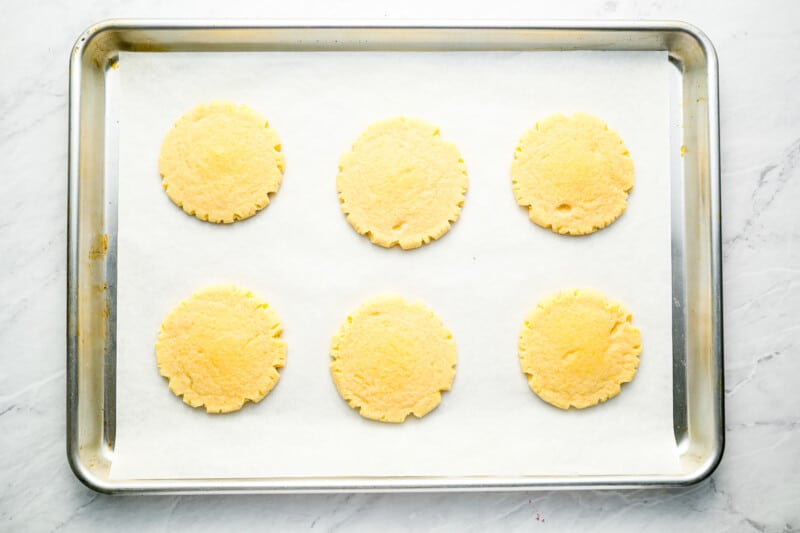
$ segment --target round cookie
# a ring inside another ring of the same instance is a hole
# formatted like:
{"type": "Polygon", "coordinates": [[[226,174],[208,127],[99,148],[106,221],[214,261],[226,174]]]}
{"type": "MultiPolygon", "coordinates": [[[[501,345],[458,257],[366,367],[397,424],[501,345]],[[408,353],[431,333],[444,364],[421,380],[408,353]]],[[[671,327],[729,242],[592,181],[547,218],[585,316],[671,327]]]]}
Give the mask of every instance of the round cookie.
{"type": "Polygon", "coordinates": [[[385,422],[402,423],[410,413],[421,418],[437,407],[441,400],[441,391],[449,391],[455,377],[456,347],[451,334],[432,310],[418,302],[408,303],[399,296],[385,295],[369,299],[350,315],[333,338],[331,346],[331,373],[339,394],[365,418],[385,422]]]}
{"type": "Polygon", "coordinates": [[[258,402],[272,390],[279,378],[278,368],[285,366],[286,344],[280,337],[282,328],[279,318],[266,302],[249,292],[232,286],[212,286],[199,291],[180,303],[170,312],[162,323],[155,348],[157,362],[161,375],[169,379],[169,389],[193,407],[204,406],[209,413],[225,413],[239,410],[246,401],[258,402]]]}
{"type": "Polygon", "coordinates": [[[216,101],[196,107],[180,118],[164,138],[158,162],[163,187],[170,199],[187,213],[205,221],[217,223],[229,223],[250,217],[270,203],[269,195],[277,191],[281,183],[285,162],[278,136],[265,119],[247,106],[223,101],[216,101]]]}
{"type": "Polygon", "coordinates": [[[341,208],[348,221],[359,234],[367,235],[373,243],[388,248],[397,245],[404,249],[413,249],[441,237],[450,229],[451,223],[458,219],[468,185],[468,179],[465,165],[456,146],[442,139],[438,127],[419,120],[400,117],[375,123],[368,127],[352,146],[352,150],[341,157],[337,182],[341,208]]]}
{"type": "Polygon", "coordinates": [[[519,338],[519,356],[522,371],[527,374],[530,387],[543,400],[559,408],[567,409],[571,406],[581,409],[595,405],[617,395],[621,384],[632,380],[637,370],[641,351],[641,336],[639,330],[631,324],[632,316],[620,303],[608,301],[599,291],[573,288],[545,298],[526,316],[519,338]]]}
{"type": "Polygon", "coordinates": [[[628,194],[634,186],[634,167],[628,151],[619,135],[598,118],[582,113],[576,113],[570,119],[558,113],[538,122],[534,130],[529,130],[523,135],[515,152],[511,170],[513,190],[519,205],[529,209],[529,217],[535,223],[560,234],[581,235],[591,233],[610,224],[626,210],[628,194]]]}

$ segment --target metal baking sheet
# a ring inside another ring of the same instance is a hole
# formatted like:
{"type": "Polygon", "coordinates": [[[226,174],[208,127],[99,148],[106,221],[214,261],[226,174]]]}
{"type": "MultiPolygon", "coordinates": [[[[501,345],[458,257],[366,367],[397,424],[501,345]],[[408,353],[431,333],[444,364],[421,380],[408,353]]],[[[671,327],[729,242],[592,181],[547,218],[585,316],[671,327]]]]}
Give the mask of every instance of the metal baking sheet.
{"type": "Polygon", "coordinates": [[[472,489],[500,489],[566,486],[643,486],[690,483],[708,474],[721,455],[721,354],[718,307],[718,221],[715,217],[718,177],[716,138],[716,72],[712,48],[696,30],[680,25],[620,25],[588,24],[543,25],[502,23],[452,27],[441,24],[384,26],[366,23],[348,27],[308,23],[301,26],[224,23],[130,23],[105,23],[91,29],[76,46],[72,67],[71,138],[70,256],[68,437],[71,464],[80,478],[96,489],[113,492],[186,491],[276,491],[472,489]],[[366,51],[667,50],[675,66],[673,89],[682,106],[676,104],[671,153],[681,154],[672,161],[673,357],[673,427],[682,462],[682,472],[661,475],[471,476],[362,477],[225,479],[110,479],[109,470],[114,458],[115,431],[116,295],[116,204],[119,93],[115,89],[116,64],[120,51],[290,51],[366,51]]]}

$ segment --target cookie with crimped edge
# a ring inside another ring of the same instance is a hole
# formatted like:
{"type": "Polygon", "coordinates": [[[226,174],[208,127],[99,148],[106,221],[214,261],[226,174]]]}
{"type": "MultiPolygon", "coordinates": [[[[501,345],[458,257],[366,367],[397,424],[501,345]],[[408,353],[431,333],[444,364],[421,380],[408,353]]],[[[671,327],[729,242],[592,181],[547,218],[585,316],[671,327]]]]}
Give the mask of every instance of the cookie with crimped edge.
{"type": "Polygon", "coordinates": [[[543,400],[562,409],[573,407],[580,409],[595,405],[619,394],[622,383],[630,382],[636,374],[642,349],[641,334],[632,323],[632,316],[620,303],[610,301],[599,291],[587,289],[569,289],[547,297],[538,303],[526,316],[519,337],[519,358],[522,371],[527,375],[529,386],[543,400]]]}
{"type": "Polygon", "coordinates": [[[443,140],[437,127],[421,120],[399,117],[374,123],[365,130],[352,146],[352,150],[341,156],[337,181],[337,187],[342,210],[351,226],[360,234],[365,235],[375,244],[388,248],[398,245],[403,249],[413,249],[442,237],[459,217],[468,186],[466,167],[457,147],[452,143],[443,140]]]}
{"type": "Polygon", "coordinates": [[[367,300],[349,315],[332,339],[330,368],[335,385],[342,398],[365,418],[384,422],[401,423],[410,414],[422,418],[440,404],[442,391],[449,391],[454,379],[457,356],[455,343],[451,333],[433,311],[420,302],[408,302],[397,295],[380,295],[367,300]]]}
{"type": "Polygon", "coordinates": [[[278,369],[284,366],[286,359],[286,343],[281,339],[282,327],[279,317],[266,302],[249,291],[229,285],[218,285],[200,290],[178,304],[167,316],[162,323],[155,348],[157,363],[161,375],[169,379],[169,389],[192,407],[205,406],[208,413],[225,413],[238,410],[247,402],[260,402],[273,388],[279,380],[278,369]]]}
{"type": "Polygon", "coordinates": [[[582,235],[591,233],[607,226],[617,219],[626,209],[628,195],[634,185],[634,166],[628,150],[619,135],[598,118],[584,113],[577,113],[570,117],[559,114],[553,115],[537,122],[535,128],[526,132],[522,137],[515,151],[511,172],[513,189],[518,205],[528,208],[530,220],[559,234],[582,235]]]}
{"type": "Polygon", "coordinates": [[[170,199],[187,213],[201,220],[216,223],[230,223],[251,217],[270,203],[270,195],[278,192],[286,164],[278,135],[269,125],[266,119],[247,106],[225,101],[214,101],[198,106],[181,117],[167,134],[163,142],[158,162],[163,188],[170,199]]]}

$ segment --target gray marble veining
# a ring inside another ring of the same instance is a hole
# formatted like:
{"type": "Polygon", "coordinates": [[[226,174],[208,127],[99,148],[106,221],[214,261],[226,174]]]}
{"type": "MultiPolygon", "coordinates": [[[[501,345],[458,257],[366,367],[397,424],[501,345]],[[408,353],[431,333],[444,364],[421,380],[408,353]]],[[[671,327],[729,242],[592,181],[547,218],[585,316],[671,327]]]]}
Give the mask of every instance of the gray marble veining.
{"type": "Polygon", "coordinates": [[[0,6],[2,52],[0,62],[0,279],[0,530],[22,531],[279,529],[317,529],[327,531],[421,530],[748,531],[800,531],[800,388],[793,382],[800,373],[800,103],[800,4],[791,0],[764,2],[731,1],[722,6],[688,0],[577,2],[542,5],[508,1],[487,3],[474,0],[426,5],[377,3],[364,0],[283,2],[131,1],[55,0],[47,3],[6,0],[0,6]],[[68,53],[75,37],[92,22],[110,17],[157,17],[241,17],[506,18],[615,18],[682,19],[702,27],[715,43],[720,57],[723,164],[723,224],[726,368],[727,449],[722,464],[710,480],[684,490],[467,494],[111,498],[85,489],[69,472],[64,449],[64,418],[67,77],[68,53]]]}

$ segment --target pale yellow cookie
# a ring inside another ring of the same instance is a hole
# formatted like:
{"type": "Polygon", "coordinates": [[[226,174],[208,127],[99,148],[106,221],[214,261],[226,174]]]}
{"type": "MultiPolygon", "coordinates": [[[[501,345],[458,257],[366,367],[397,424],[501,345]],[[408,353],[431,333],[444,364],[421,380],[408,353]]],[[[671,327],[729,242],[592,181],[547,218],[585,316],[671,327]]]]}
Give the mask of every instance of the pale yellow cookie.
{"type": "Polygon", "coordinates": [[[239,410],[246,401],[258,402],[272,390],[279,378],[278,368],[285,366],[286,344],[281,338],[282,328],[279,318],[266,302],[249,292],[232,286],[213,286],[197,292],[174,308],[162,323],[155,348],[157,361],[161,375],[169,379],[169,389],[193,407],[204,406],[209,413],[224,413],[239,410]]]}
{"type": "Polygon", "coordinates": [[[436,126],[414,119],[399,117],[375,123],[366,129],[354,144],[351,151],[341,157],[337,182],[341,208],[348,221],[359,234],[367,235],[373,243],[386,247],[398,245],[404,249],[416,248],[442,236],[450,229],[451,223],[458,219],[468,185],[466,167],[456,146],[442,139],[436,126]]]}
{"type": "Polygon", "coordinates": [[[399,296],[385,295],[369,299],[351,314],[333,338],[331,348],[332,361],[330,367],[334,382],[340,395],[365,418],[386,422],[402,423],[410,413],[421,418],[439,405],[442,391],[449,391],[455,376],[456,347],[450,332],[429,308],[418,302],[408,303],[399,296]]]}
{"type": "Polygon", "coordinates": [[[530,387],[543,400],[559,408],[567,409],[571,406],[581,409],[592,406],[615,396],[620,392],[620,384],[632,381],[637,370],[641,351],[641,336],[639,330],[631,324],[632,316],[620,303],[608,301],[599,291],[583,289],[570,289],[545,298],[526,316],[519,338],[519,356],[522,371],[527,374],[530,387]]]}
{"type": "Polygon", "coordinates": [[[250,217],[270,203],[269,195],[277,191],[281,183],[285,162],[278,136],[265,119],[247,106],[221,101],[216,101],[197,107],[180,118],[164,138],[158,163],[163,187],[170,199],[187,213],[205,221],[217,223],[229,223],[250,217]]]}
{"type": "Polygon", "coordinates": [[[618,218],[626,208],[628,194],[634,186],[634,167],[628,151],[621,138],[600,119],[584,113],[576,113],[570,118],[557,114],[538,122],[534,130],[527,131],[522,137],[516,150],[511,171],[513,188],[518,204],[529,209],[529,217],[533,222],[560,234],[581,235],[591,233],[608,225],[618,218]]]}

